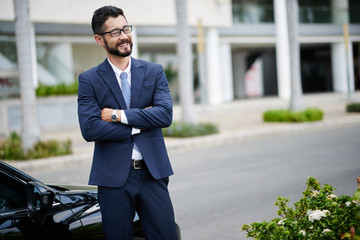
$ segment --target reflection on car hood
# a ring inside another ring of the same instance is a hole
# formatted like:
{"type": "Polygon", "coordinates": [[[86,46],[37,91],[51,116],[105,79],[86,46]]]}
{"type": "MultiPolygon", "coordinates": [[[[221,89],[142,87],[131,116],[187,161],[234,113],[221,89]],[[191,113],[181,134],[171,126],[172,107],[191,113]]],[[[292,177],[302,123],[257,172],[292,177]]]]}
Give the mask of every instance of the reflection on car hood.
{"type": "Polygon", "coordinates": [[[83,191],[90,192],[97,192],[97,188],[96,186],[84,185],[78,185],[62,184],[50,183],[46,183],[46,185],[59,191],[64,191],[64,192],[68,191],[77,192],[85,192],[83,191]]]}
{"type": "Polygon", "coordinates": [[[74,185],[47,183],[49,184],[45,184],[56,192],[56,199],[60,202],[65,205],[69,205],[76,206],[84,204],[93,203],[97,202],[97,187],[93,186],[85,185],[74,185]]]}

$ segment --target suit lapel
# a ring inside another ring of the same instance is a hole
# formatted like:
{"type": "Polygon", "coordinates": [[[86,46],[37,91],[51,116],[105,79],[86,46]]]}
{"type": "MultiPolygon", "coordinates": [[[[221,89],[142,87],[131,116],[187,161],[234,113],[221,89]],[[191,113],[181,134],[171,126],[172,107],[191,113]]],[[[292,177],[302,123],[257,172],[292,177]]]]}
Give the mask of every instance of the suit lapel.
{"type": "Polygon", "coordinates": [[[118,82],[114,72],[107,59],[105,59],[105,61],[99,66],[98,71],[99,74],[103,79],[109,87],[116,99],[121,109],[126,109],[127,107],[118,82]]]}
{"type": "Polygon", "coordinates": [[[131,107],[137,107],[138,105],[140,95],[142,86],[144,79],[145,69],[143,65],[141,65],[140,61],[136,59],[132,58],[131,61],[131,104],[130,102],[131,107]]]}

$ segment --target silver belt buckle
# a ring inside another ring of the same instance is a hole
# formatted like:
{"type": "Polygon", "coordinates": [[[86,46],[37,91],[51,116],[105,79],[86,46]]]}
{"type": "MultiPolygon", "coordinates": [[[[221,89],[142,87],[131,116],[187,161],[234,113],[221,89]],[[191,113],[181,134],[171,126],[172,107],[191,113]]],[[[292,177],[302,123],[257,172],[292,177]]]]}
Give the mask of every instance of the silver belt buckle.
{"type": "Polygon", "coordinates": [[[136,170],[142,169],[141,162],[139,162],[143,160],[133,160],[133,168],[136,170]]]}

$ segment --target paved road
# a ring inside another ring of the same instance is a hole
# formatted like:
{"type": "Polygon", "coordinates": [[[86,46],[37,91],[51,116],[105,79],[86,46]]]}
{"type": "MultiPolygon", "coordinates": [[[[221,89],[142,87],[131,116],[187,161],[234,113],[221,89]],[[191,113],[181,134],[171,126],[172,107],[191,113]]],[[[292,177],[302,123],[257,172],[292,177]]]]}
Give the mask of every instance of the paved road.
{"type": "MultiPolygon", "coordinates": [[[[273,204],[278,196],[289,197],[292,203],[300,198],[302,192],[306,187],[306,177],[315,176],[320,182],[329,184],[336,188],[336,195],[351,195],[356,189],[356,176],[360,176],[360,126],[352,126],[283,136],[279,135],[240,142],[229,145],[178,152],[170,152],[175,173],[170,182],[170,189],[176,213],[176,218],[182,229],[182,236],[184,240],[203,240],[245,239],[245,233],[240,231],[242,225],[275,217],[277,208],[273,204]]],[[[49,173],[35,172],[32,174],[41,180],[86,183],[90,165],[69,167],[68,169],[49,173]]]]}
{"type": "Polygon", "coordinates": [[[176,173],[172,180],[171,187],[172,195],[177,215],[177,220],[182,228],[182,233],[185,240],[196,239],[245,239],[245,233],[240,231],[241,226],[246,223],[274,218],[277,209],[273,204],[279,195],[290,198],[293,202],[298,200],[306,187],[305,183],[308,176],[314,176],[322,183],[327,183],[338,189],[335,193],[339,195],[352,194],[356,189],[356,176],[360,176],[360,126],[284,136],[274,136],[225,146],[182,153],[173,155],[174,166],[176,173]]]}

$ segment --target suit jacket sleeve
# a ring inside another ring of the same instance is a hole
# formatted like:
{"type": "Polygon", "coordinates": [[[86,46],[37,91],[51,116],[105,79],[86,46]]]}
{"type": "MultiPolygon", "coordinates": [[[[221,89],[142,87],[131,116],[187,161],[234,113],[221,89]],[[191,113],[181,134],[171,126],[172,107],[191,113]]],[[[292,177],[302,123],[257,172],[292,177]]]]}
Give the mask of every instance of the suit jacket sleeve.
{"type": "Polygon", "coordinates": [[[106,122],[101,120],[101,109],[105,106],[101,106],[102,102],[97,100],[100,98],[106,86],[102,86],[101,83],[104,81],[99,81],[99,77],[97,77],[97,72],[94,70],[88,70],[90,71],[80,74],[79,78],[78,99],[78,113],[80,128],[83,136],[86,141],[122,141],[126,142],[130,140],[131,136],[131,127],[120,123],[114,123],[106,122]]]}
{"type": "Polygon", "coordinates": [[[147,84],[145,82],[141,93],[141,97],[146,97],[147,93],[145,89],[154,87],[154,91],[151,91],[152,96],[152,102],[148,103],[153,107],[147,109],[133,108],[124,110],[128,121],[128,125],[132,127],[149,129],[156,128],[161,128],[170,126],[172,121],[172,108],[173,106],[167,79],[165,74],[161,65],[156,64],[156,68],[152,70],[154,72],[149,76],[145,77],[147,84]],[[151,76],[154,80],[148,80],[151,76]]]}

